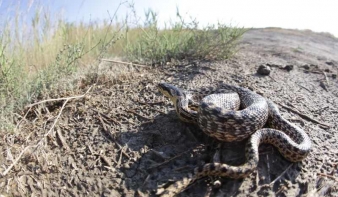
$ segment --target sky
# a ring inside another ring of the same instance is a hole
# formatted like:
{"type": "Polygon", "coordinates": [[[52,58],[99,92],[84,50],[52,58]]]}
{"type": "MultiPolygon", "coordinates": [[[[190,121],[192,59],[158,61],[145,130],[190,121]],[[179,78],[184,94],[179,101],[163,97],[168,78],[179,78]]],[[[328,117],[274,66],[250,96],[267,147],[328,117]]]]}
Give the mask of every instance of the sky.
{"type": "MultiPolygon", "coordinates": [[[[229,24],[242,27],[252,27],[256,28],[267,27],[279,27],[293,29],[309,29],[316,32],[328,32],[338,37],[338,0],[208,0],[138,0],[130,1],[121,4],[116,15],[122,19],[128,12],[131,16],[131,10],[128,5],[133,2],[138,17],[144,17],[144,11],[150,8],[158,13],[159,21],[161,23],[175,18],[177,7],[183,16],[196,18],[200,25],[215,24],[219,21],[225,24],[229,24]]],[[[115,0],[47,0],[43,1],[25,0],[21,0],[21,9],[29,9],[31,4],[41,4],[47,7],[57,14],[62,14],[65,19],[71,22],[100,20],[109,18],[109,14],[113,15],[119,4],[125,1],[115,0]]],[[[9,0],[0,0],[0,17],[2,17],[1,12],[15,1],[9,0]]]]}

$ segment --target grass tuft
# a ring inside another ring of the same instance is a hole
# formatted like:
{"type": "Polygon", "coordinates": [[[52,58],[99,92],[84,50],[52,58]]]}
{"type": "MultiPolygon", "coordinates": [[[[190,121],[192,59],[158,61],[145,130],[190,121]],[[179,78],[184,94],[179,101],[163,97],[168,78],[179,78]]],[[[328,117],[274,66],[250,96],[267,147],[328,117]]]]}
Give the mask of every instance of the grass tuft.
{"type": "Polygon", "coordinates": [[[236,52],[236,41],[245,33],[245,29],[241,28],[230,27],[223,24],[211,25],[201,29],[198,28],[198,22],[195,21],[185,22],[177,10],[176,16],[179,22],[170,23],[164,29],[160,29],[157,20],[157,14],[151,10],[147,10],[146,15],[145,25],[129,30],[127,34],[126,41],[127,44],[124,50],[125,54],[130,61],[134,61],[142,63],[164,63],[172,60],[171,59],[179,60],[188,59],[186,60],[201,59],[211,59],[215,60],[226,59],[230,57],[236,52]]]}
{"type": "Polygon", "coordinates": [[[56,87],[60,79],[66,78],[88,64],[98,65],[97,60],[104,58],[118,57],[129,61],[147,64],[164,63],[172,60],[221,59],[229,58],[236,50],[236,42],[244,33],[246,29],[231,27],[221,24],[215,26],[211,25],[201,29],[196,21],[184,21],[177,10],[176,16],[177,22],[170,22],[162,29],[158,23],[157,14],[149,9],[145,14],[145,22],[130,25],[127,20],[117,21],[115,14],[104,21],[95,21],[88,23],[81,22],[77,23],[69,23],[61,17],[52,16],[47,8],[37,5],[31,5],[34,12],[33,18],[29,19],[30,14],[19,9],[13,17],[1,22],[0,31],[0,106],[0,131],[8,131],[13,130],[16,119],[21,118],[17,113],[26,105],[38,99],[48,98],[50,90],[56,87]]]}

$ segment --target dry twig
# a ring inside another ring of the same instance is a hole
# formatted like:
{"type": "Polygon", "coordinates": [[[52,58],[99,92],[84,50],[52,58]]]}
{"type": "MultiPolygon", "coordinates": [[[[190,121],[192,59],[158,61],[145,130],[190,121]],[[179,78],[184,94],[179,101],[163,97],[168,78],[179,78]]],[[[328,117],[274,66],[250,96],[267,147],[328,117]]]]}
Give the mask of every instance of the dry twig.
{"type": "Polygon", "coordinates": [[[338,181],[338,177],[337,177],[330,175],[322,173],[318,173],[316,174],[323,177],[327,177],[332,179],[336,181],[337,183],[338,181]]]}
{"type": "Polygon", "coordinates": [[[37,102],[26,106],[26,108],[35,106],[36,105],[52,101],[56,101],[65,100],[68,102],[69,100],[81,98],[85,96],[91,89],[93,87],[91,87],[82,95],[81,95],[70,97],[66,97],[53,99],[49,99],[37,102]]]}
{"type": "Polygon", "coordinates": [[[120,145],[116,140],[115,143],[120,149],[116,152],[122,151],[120,153],[119,159],[118,161],[114,160],[118,167],[119,165],[120,167],[122,160],[122,155],[126,156],[129,160],[130,158],[130,156],[126,153],[125,149],[127,149],[127,147],[125,146],[120,145]]]}
{"type": "Polygon", "coordinates": [[[125,62],[119,61],[108,59],[101,59],[102,61],[111,62],[118,63],[122,64],[133,65],[146,68],[149,66],[146,65],[137,64],[130,62],[125,62]]]}
{"type": "Polygon", "coordinates": [[[45,137],[49,135],[54,128],[59,118],[60,117],[65,106],[69,100],[81,98],[85,96],[91,89],[91,86],[86,92],[85,94],[77,96],[62,98],[54,99],[50,99],[38,102],[27,106],[27,107],[31,107],[36,105],[50,101],[54,101],[65,100],[65,101],[60,110],[56,118],[48,132],[43,135],[36,145],[32,146],[30,145],[26,147],[25,148],[19,155],[16,159],[2,174],[2,176],[5,176],[17,163],[25,152],[30,148],[35,148],[34,151],[41,145],[41,143],[45,138],[45,137]]]}
{"type": "Polygon", "coordinates": [[[167,160],[166,160],[163,162],[156,165],[152,166],[151,167],[146,170],[149,170],[155,168],[157,168],[165,164],[166,164],[175,159],[182,156],[183,155],[189,152],[195,148],[197,147],[194,147],[189,149],[188,150],[181,153],[175,156],[170,158],[167,160]]]}
{"type": "Polygon", "coordinates": [[[139,100],[137,100],[138,103],[146,105],[152,105],[163,104],[164,102],[165,101],[151,102],[143,102],[139,100]]]}
{"type": "Polygon", "coordinates": [[[325,78],[326,83],[325,85],[324,81],[320,81],[320,86],[327,91],[330,91],[328,89],[329,85],[329,81],[325,72],[326,71],[322,71],[323,74],[325,78]]]}
{"type": "MultiPolygon", "coordinates": [[[[110,133],[107,128],[107,126],[105,122],[104,122],[102,117],[100,113],[99,115],[99,119],[103,128],[103,129],[105,132],[109,132],[110,133]]],[[[110,134],[109,133],[109,135],[110,135],[110,134]]]]}
{"type": "Polygon", "coordinates": [[[306,90],[310,92],[310,93],[314,92],[304,86],[300,84],[296,83],[297,85],[306,90]]]}
{"type": "Polygon", "coordinates": [[[17,130],[24,119],[25,120],[28,114],[32,108],[31,106],[27,111],[22,119],[17,123],[16,128],[17,130]]]}
{"type": "Polygon", "coordinates": [[[17,158],[15,160],[2,174],[2,176],[5,176],[18,162],[22,156],[28,149],[34,147],[32,146],[26,146],[28,147],[24,147],[26,148],[22,151],[21,152],[17,158]]]}
{"type": "Polygon", "coordinates": [[[272,79],[273,81],[278,82],[278,81],[271,76],[269,75],[268,77],[272,79]]]}
{"type": "Polygon", "coordinates": [[[323,73],[328,86],[329,86],[329,81],[327,76],[325,72],[326,71],[322,71],[323,73]]]}
{"type": "Polygon", "coordinates": [[[107,167],[112,167],[112,165],[109,159],[104,155],[104,151],[102,150],[101,150],[99,155],[102,160],[109,166],[107,167]]]}
{"type": "MultiPolygon", "coordinates": [[[[66,99],[61,108],[60,111],[57,116],[48,132],[44,134],[42,138],[39,141],[37,145],[41,144],[41,143],[45,138],[46,137],[52,132],[55,126],[63,111],[63,110],[70,99],[66,99]]],[[[84,96],[83,94],[82,97],[84,96]]],[[[78,98],[80,98],[79,96],[78,98]]]]}
{"type": "Polygon", "coordinates": [[[110,120],[116,124],[121,125],[123,124],[113,118],[106,115],[97,110],[93,109],[90,109],[93,111],[97,113],[101,116],[105,118],[106,119],[110,120]]]}
{"type": "Polygon", "coordinates": [[[279,180],[288,170],[292,167],[293,163],[291,163],[278,177],[269,184],[269,186],[273,186],[275,182],[279,180]]]}
{"type": "Polygon", "coordinates": [[[303,114],[297,110],[295,109],[293,109],[289,107],[279,103],[277,103],[281,106],[286,109],[291,111],[292,112],[297,114],[301,117],[307,120],[317,124],[321,125],[325,127],[330,128],[331,126],[325,123],[323,123],[308,116],[304,114],[303,114]]]}
{"type": "Polygon", "coordinates": [[[66,151],[70,151],[70,148],[66,142],[62,134],[60,129],[58,129],[60,128],[56,129],[56,132],[58,136],[60,141],[61,141],[62,145],[66,150],[66,151]]]}

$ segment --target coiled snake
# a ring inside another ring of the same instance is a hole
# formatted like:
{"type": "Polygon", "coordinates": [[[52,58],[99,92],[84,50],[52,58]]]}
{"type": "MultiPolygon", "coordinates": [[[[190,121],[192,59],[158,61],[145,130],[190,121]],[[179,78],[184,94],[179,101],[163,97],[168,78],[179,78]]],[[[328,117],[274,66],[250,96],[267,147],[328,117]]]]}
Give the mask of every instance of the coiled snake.
{"type": "Polygon", "coordinates": [[[246,177],[255,170],[258,164],[259,157],[258,148],[261,143],[269,143],[276,147],[283,156],[288,160],[292,162],[298,162],[305,158],[311,150],[311,141],[308,135],[300,128],[283,118],[280,114],[277,106],[271,101],[245,88],[231,85],[224,85],[219,89],[204,89],[200,92],[202,99],[199,105],[192,100],[191,94],[172,85],[165,83],[159,83],[158,88],[161,93],[170,98],[174,105],[179,118],[183,121],[197,124],[205,133],[222,141],[240,141],[249,138],[246,147],[246,162],[240,166],[232,166],[222,163],[210,163],[195,168],[193,172],[181,180],[174,183],[164,190],[158,190],[157,194],[163,196],[173,196],[181,191],[190,184],[196,180],[205,176],[223,176],[237,179],[246,177]],[[239,104],[236,99],[239,97],[241,110],[237,111],[239,104]],[[192,109],[194,105],[198,105],[198,111],[192,109]],[[267,122],[270,128],[262,128],[267,122]],[[236,94],[229,94],[231,92],[236,94]]]}

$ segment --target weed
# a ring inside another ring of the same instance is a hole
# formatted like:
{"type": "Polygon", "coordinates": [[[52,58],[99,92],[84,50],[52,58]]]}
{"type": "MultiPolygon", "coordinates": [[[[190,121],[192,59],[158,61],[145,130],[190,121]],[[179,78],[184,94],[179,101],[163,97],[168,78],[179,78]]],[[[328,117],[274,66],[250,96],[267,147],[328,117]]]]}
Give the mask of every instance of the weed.
{"type": "Polygon", "coordinates": [[[220,24],[216,26],[211,25],[201,29],[195,20],[185,22],[177,10],[177,22],[170,22],[162,29],[158,23],[156,13],[149,9],[145,14],[146,18],[144,23],[128,24],[126,19],[121,22],[116,20],[116,13],[107,20],[102,21],[71,23],[67,22],[61,17],[51,16],[48,10],[36,4],[34,16],[29,23],[26,19],[25,13],[19,12],[13,17],[4,22],[0,29],[0,105],[1,109],[0,120],[0,130],[9,130],[14,129],[15,119],[22,118],[18,113],[26,104],[38,99],[48,98],[50,90],[57,87],[57,82],[73,73],[77,72],[78,68],[90,64],[98,64],[97,61],[104,57],[120,57],[133,62],[139,62],[147,64],[160,63],[165,63],[172,60],[215,59],[224,59],[230,57],[236,50],[236,42],[245,31],[243,28],[235,28],[220,24]]]}
{"type": "Polygon", "coordinates": [[[118,40],[123,29],[117,24],[113,27],[111,22],[102,27],[98,22],[89,24],[81,23],[77,24],[67,22],[61,18],[55,20],[51,20],[48,10],[44,10],[40,7],[36,7],[36,11],[31,23],[31,28],[25,28],[28,26],[22,13],[17,13],[14,19],[6,21],[0,29],[0,106],[1,110],[0,114],[0,130],[13,130],[16,118],[22,118],[17,112],[21,110],[26,104],[38,99],[48,98],[50,90],[56,87],[59,80],[67,77],[78,70],[79,66],[90,64],[104,55],[112,44],[118,40]]]}
{"type": "Polygon", "coordinates": [[[156,12],[149,10],[146,13],[145,25],[131,30],[127,33],[126,42],[125,54],[128,60],[144,63],[164,63],[170,61],[173,59],[178,60],[189,59],[187,60],[196,59],[226,59],[233,55],[236,50],[236,41],[242,36],[246,29],[230,27],[222,24],[214,25],[210,25],[201,29],[198,28],[198,22],[193,20],[189,22],[185,22],[177,10],[177,16],[179,22],[170,23],[164,29],[160,29],[158,24],[156,12]],[[137,30],[138,34],[136,39],[130,39],[130,35],[134,35],[137,30]]]}

